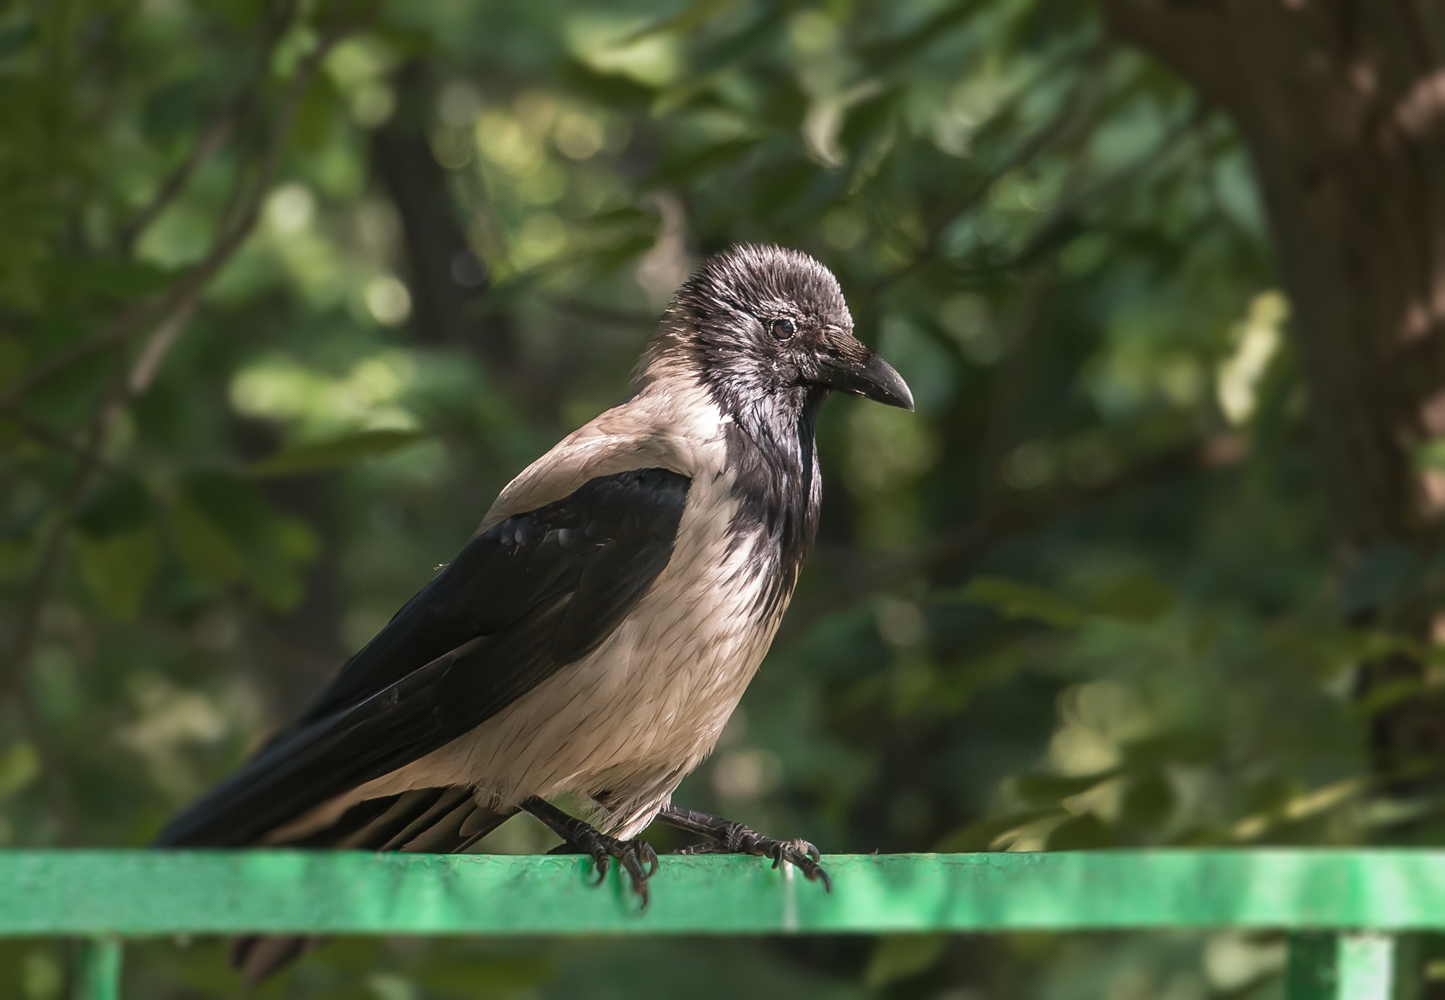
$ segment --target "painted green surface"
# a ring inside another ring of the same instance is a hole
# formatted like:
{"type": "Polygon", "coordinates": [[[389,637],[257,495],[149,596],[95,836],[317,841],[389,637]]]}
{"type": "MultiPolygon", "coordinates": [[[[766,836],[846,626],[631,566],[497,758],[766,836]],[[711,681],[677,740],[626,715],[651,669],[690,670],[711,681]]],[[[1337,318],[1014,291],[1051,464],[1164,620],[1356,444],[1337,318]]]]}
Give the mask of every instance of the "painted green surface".
{"type": "Polygon", "coordinates": [[[443,934],[886,932],[933,930],[1144,928],[1217,926],[1337,929],[1445,929],[1445,851],[1256,850],[1252,851],[1145,851],[828,857],[834,893],[756,858],[666,857],[652,884],[653,904],[643,913],[614,873],[602,888],[592,888],[590,862],[575,857],[433,856],[327,852],[12,851],[0,853],[0,935],[221,933],[241,930],[443,934]]]}
{"type": "Polygon", "coordinates": [[[1302,932],[1289,935],[1286,969],[1286,1000],[1336,1000],[1338,992],[1337,964],[1339,935],[1325,932],[1302,932]]]}
{"type": "Polygon", "coordinates": [[[1395,940],[1392,936],[1378,933],[1357,933],[1338,936],[1337,958],[1337,995],[1340,1000],[1389,1000],[1392,995],[1395,949],[1395,940]]]}
{"type": "Polygon", "coordinates": [[[1286,974],[1286,1000],[1390,1000],[1393,995],[1396,941],[1392,936],[1375,932],[1363,932],[1336,934],[1321,932],[1305,932],[1290,935],[1286,974]]]}
{"type": "Polygon", "coordinates": [[[91,939],[83,943],[79,953],[78,972],[73,993],[75,1000],[120,1000],[121,977],[123,954],[121,942],[113,937],[91,939]]]}

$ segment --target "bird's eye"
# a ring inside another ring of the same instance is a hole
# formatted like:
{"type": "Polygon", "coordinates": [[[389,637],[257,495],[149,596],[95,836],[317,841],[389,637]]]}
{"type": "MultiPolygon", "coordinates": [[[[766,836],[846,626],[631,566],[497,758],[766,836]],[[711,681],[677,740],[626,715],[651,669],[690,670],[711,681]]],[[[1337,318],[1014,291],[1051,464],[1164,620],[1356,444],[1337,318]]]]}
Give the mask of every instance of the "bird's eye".
{"type": "Polygon", "coordinates": [[[794,335],[796,331],[796,325],[793,320],[785,317],[781,317],[773,320],[770,325],[770,329],[772,334],[777,340],[784,341],[791,339],[794,335]]]}

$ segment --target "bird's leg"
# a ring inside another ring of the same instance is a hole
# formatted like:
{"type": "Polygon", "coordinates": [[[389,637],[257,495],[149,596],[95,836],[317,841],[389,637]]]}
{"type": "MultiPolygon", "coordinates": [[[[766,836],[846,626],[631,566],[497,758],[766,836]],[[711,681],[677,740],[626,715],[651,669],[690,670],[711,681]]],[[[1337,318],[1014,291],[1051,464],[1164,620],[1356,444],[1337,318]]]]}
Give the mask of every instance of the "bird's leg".
{"type": "Polygon", "coordinates": [[[749,854],[771,858],[775,869],[785,861],[797,867],[810,880],[821,880],[827,892],[831,892],[831,880],[820,864],[821,856],[817,848],[806,840],[797,839],[782,841],[761,835],[746,825],[709,814],[669,805],[657,815],[658,820],[676,828],[711,838],[711,842],[682,848],[678,854],[701,854],[716,853],[749,854]]]}
{"type": "Polygon", "coordinates": [[[541,798],[535,796],[520,802],[520,808],[535,817],[566,842],[553,853],[582,853],[592,856],[598,875],[598,885],[603,881],[610,867],[610,858],[617,858],[631,878],[634,891],[639,895],[644,909],[649,901],[647,881],[658,870],[657,854],[650,845],[640,840],[623,841],[602,833],[583,821],[572,816],[541,798]]]}

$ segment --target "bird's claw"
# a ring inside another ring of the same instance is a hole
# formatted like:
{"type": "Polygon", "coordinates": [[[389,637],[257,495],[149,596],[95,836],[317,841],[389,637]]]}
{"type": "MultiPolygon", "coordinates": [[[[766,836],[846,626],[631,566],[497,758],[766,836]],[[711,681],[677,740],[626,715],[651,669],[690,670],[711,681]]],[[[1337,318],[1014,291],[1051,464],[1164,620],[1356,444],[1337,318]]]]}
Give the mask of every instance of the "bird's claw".
{"type": "Polygon", "coordinates": [[[831,879],[820,863],[821,855],[817,847],[810,842],[800,839],[782,841],[761,835],[742,824],[736,824],[727,834],[724,840],[716,842],[706,842],[682,848],[675,853],[686,855],[717,854],[748,854],[769,858],[774,862],[772,866],[775,870],[785,861],[794,866],[810,881],[821,881],[827,893],[831,893],[831,879]]]}
{"type": "Polygon", "coordinates": [[[821,865],[821,855],[817,847],[810,842],[800,839],[781,841],[763,837],[759,841],[753,853],[773,859],[773,869],[777,869],[785,861],[799,869],[809,881],[821,880],[827,893],[831,893],[831,879],[821,865]]]}
{"type": "Polygon", "coordinates": [[[659,864],[656,851],[643,840],[622,840],[603,833],[584,821],[571,817],[539,797],[532,797],[521,802],[521,807],[537,818],[564,840],[550,854],[584,854],[592,859],[596,875],[595,885],[601,885],[605,880],[615,857],[631,878],[633,889],[641,899],[641,908],[645,908],[649,900],[647,880],[658,871],[659,864]]]}
{"type": "Polygon", "coordinates": [[[649,901],[648,880],[657,872],[659,864],[656,852],[647,842],[639,840],[625,841],[595,831],[578,835],[576,846],[592,858],[597,876],[593,884],[601,886],[609,872],[612,858],[616,858],[631,878],[633,890],[640,896],[641,908],[645,909],[649,901]]]}

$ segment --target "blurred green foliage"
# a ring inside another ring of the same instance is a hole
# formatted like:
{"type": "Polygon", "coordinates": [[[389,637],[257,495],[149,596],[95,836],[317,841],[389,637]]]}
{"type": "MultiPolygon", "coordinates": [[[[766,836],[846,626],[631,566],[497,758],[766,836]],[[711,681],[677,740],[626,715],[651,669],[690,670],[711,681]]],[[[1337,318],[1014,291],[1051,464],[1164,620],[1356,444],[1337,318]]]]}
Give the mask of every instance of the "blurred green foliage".
{"type": "MultiPolygon", "coordinates": [[[[1347,585],[1333,575],[1275,278],[1247,160],[1229,123],[1149,61],[1111,42],[1085,0],[975,0],[390,2],[377,7],[326,0],[16,0],[0,11],[0,629],[7,653],[0,723],[0,844],[139,844],[288,716],[465,541],[498,488],[561,435],[616,401],[661,307],[698,256],[740,240],[780,242],[816,254],[839,274],[863,338],[878,346],[915,388],[917,415],[841,400],[827,405],[820,430],[826,493],[822,533],[783,633],[713,759],[683,785],[680,799],[837,852],[1076,848],[1108,845],[1338,843],[1431,835],[1440,803],[1375,797],[1364,736],[1370,716],[1402,691],[1351,701],[1348,668],[1405,640],[1339,628],[1342,607],[1390,602],[1402,583],[1441,571],[1407,553],[1380,554],[1347,585]]],[[[1227,936],[610,943],[336,942],[261,992],[265,996],[401,999],[498,996],[1142,997],[1240,996],[1273,987],[1278,941],[1227,936]]],[[[131,996],[233,996],[217,944],[153,942],[131,952],[131,996]]],[[[0,996],[59,997],[68,959],[63,944],[5,943],[0,996]]],[[[519,819],[488,840],[489,850],[537,850],[552,843],[519,819]]]]}

